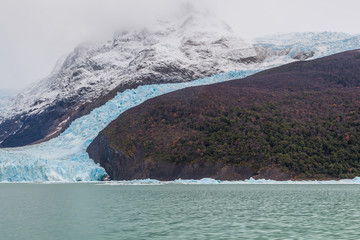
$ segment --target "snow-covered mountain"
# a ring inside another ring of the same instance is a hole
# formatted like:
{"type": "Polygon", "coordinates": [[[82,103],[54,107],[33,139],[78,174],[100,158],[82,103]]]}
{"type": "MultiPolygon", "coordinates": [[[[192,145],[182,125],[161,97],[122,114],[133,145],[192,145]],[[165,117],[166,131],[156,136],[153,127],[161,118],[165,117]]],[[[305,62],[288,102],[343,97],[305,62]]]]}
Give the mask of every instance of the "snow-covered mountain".
{"type": "Polygon", "coordinates": [[[72,121],[88,113],[93,109],[104,104],[119,92],[144,84],[182,82],[190,81],[224,72],[255,69],[260,70],[294,61],[323,56],[349,49],[360,48],[359,36],[324,33],[317,34],[313,33],[284,35],[280,37],[268,37],[255,40],[255,44],[248,43],[234,34],[227,24],[208,15],[201,15],[191,14],[177,21],[159,21],[152,29],[147,28],[117,32],[111,40],[103,44],[80,44],[64,61],[60,61],[50,75],[36,84],[26,89],[15,97],[8,111],[2,113],[0,124],[0,146],[5,147],[22,146],[42,140],[47,140],[58,135],[67,128],[72,121]],[[319,37],[319,41],[312,42],[319,37]]]}
{"type": "Polygon", "coordinates": [[[67,57],[63,63],[58,65],[48,77],[26,90],[15,99],[15,103],[10,115],[27,112],[31,114],[37,114],[45,107],[61,99],[78,98],[83,102],[92,100],[107,93],[122,83],[179,82],[193,80],[206,75],[213,75],[219,72],[245,67],[238,64],[241,59],[256,56],[255,48],[239,38],[235,38],[227,26],[206,22],[207,27],[203,25],[206,20],[191,16],[181,24],[176,25],[169,22],[160,22],[156,29],[142,29],[129,32],[125,31],[116,33],[113,39],[102,45],[86,44],[81,44],[67,57]]]}
{"type": "Polygon", "coordinates": [[[276,64],[273,60],[265,62],[274,55],[280,55],[285,56],[287,52],[268,50],[265,55],[258,58],[258,49],[241,39],[234,34],[228,25],[209,16],[197,15],[189,15],[178,21],[160,21],[150,29],[146,28],[129,31],[120,31],[115,34],[113,39],[103,44],[81,44],[62,62],[57,65],[52,73],[46,78],[17,95],[8,111],[3,113],[0,128],[0,145],[4,147],[23,146],[44,139],[48,139],[59,134],[75,119],[88,113],[96,107],[100,106],[110,99],[119,91],[145,84],[189,81],[233,70],[257,69],[276,64]]]}

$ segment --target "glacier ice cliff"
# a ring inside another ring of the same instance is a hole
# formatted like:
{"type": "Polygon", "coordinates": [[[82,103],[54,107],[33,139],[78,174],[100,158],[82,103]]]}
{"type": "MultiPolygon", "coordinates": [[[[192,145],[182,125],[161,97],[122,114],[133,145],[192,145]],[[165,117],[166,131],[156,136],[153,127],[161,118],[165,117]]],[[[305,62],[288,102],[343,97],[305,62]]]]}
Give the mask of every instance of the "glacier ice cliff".
{"type": "Polygon", "coordinates": [[[129,89],[117,94],[114,98],[101,107],[95,109],[89,114],[75,120],[71,124],[61,135],[48,141],[39,144],[22,147],[0,149],[0,181],[5,182],[27,182],[60,181],[68,182],[77,181],[97,181],[102,179],[106,174],[104,169],[89,158],[86,149],[99,132],[115,119],[123,112],[130,108],[140,104],[148,99],[173,91],[188,87],[210,84],[235,79],[242,78],[257,72],[256,70],[250,70],[246,71],[235,71],[216,75],[212,77],[208,77],[191,82],[164,84],[146,85],[140,86],[135,89],[129,89]]]}

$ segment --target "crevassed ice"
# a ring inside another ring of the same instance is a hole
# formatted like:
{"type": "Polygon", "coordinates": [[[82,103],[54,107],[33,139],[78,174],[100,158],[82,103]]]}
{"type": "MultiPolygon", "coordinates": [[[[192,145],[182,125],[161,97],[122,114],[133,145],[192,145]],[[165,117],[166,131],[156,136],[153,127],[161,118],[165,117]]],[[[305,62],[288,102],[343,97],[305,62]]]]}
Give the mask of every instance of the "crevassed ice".
{"type": "Polygon", "coordinates": [[[338,32],[322,32],[318,33],[310,32],[299,32],[301,33],[296,33],[276,34],[258,38],[254,39],[254,43],[272,49],[284,49],[286,48],[291,49],[289,55],[294,56],[298,52],[307,52],[314,51],[315,55],[310,59],[314,59],[350,50],[359,49],[360,47],[360,35],[357,34],[355,35],[338,32]]]}
{"type": "Polygon", "coordinates": [[[0,181],[5,182],[31,182],[54,181],[63,181],[67,182],[76,181],[94,181],[101,180],[106,173],[104,169],[89,158],[86,149],[99,132],[126,110],[140,104],[146,100],[160,95],[187,87],[203,85],[226,81],[233,79],[242,78],[257,72],[257,70],[248,70],[246,71],[234,71],[205,78],[190,82],[182,83],[146,85],[134,89],[130,89],[118,94],[104,105],[94,110],[88,115],[82,117],[72,122],[68,129],[59,136],[51,140],[40,144],[16,148],[0,149],[0,181]]]}

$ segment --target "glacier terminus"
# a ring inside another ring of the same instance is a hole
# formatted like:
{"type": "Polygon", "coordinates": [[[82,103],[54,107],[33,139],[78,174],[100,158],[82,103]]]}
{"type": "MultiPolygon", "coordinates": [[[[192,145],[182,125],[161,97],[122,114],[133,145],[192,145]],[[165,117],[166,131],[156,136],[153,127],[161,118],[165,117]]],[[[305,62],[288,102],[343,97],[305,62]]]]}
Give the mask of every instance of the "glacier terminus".
{"type": "Polygon", "coordinates": [[[0,149],[0,181],[5,182],[32,182],[55,181],[65,182],[84,181],[100,181],[106,174],[105,170],[88,157],[86,149],[99,132],[115,119],[123,112],[130,108],[140,104],[148,99],[173,91],[188,87],[210,84],[229,80],[243,78],[258,71],[252,70],[250,71],[240,71],[224,73],[190,82],[181,83],[165,84],[144,85],[134,89],[129,89],[121,93],[101,107],[94,109],[91,113],[72,122],[70,126],[61,135],[46,142],[38,144],[14,148],[0,149]]]}

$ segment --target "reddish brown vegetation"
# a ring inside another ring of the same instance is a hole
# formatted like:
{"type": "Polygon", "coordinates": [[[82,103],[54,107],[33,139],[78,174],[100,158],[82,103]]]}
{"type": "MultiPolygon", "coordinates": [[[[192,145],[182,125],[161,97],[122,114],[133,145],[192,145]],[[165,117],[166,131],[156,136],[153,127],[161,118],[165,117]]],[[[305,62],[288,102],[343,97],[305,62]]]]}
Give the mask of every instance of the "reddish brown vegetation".
{"type": "MultiPolygon", "coordinates": [[[[333,178],[352,177],[360,174],[360,89],[360,51],[351,51],[312,61],[294,63],[259,73],[244,79],[206,86],[185,89],[158,97],[126,112],[113,122],[100,134],[108,143],[110,151],[118,151],[129,161],[136,158],[138,162],[166,162],[181,166],[203,163],[245,167],[251,176],[266,172],[266,169],[278,169],[289,174],[290,178],[333,178]]],[[[99,142],[96,139],[89,149],[90,155],[97,147],[97,154],[94,158],[104,166],[108,172],[115,166],[110,162],[117,161],[116,157],[106,160],[98,146],[99,142]]],[[[266,173],[273,178],[277,178],[275,174],[266,173]]],[[[146,177],[158,177],[150,174],[146,177]]]]}

